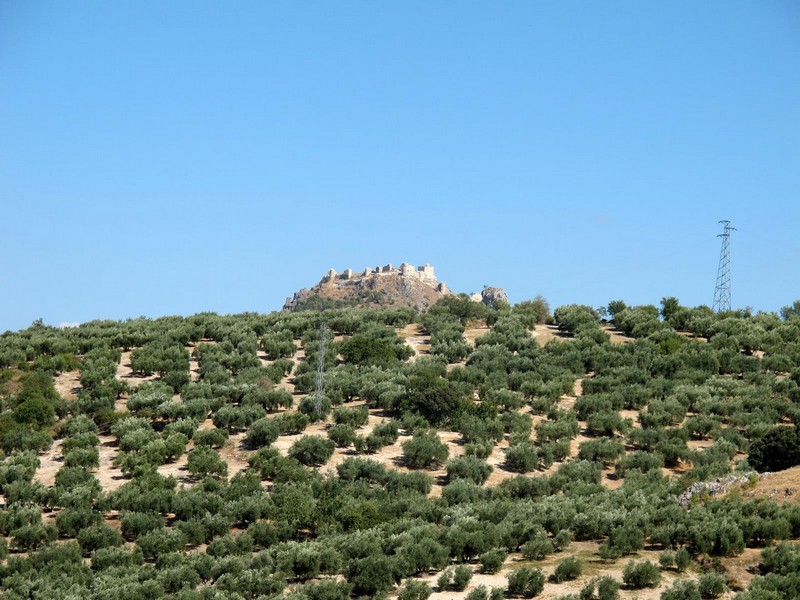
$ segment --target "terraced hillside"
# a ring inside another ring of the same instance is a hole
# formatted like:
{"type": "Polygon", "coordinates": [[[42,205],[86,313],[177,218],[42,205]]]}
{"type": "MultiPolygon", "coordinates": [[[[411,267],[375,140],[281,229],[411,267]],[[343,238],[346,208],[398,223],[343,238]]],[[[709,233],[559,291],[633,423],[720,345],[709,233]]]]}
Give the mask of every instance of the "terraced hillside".
{"type": "Polygon", "coordinates": [[[795,428],[800,397],[800,319],[675,307],[665,316],[654,307],[615,307],[612,323],[602,323],[591,307],[563,306],[549,316],[540,302],[496,309],[455,296],[442,299],[423,315],[411,309],[341,310],[96,322],[65,330],[39,326],[0,338],[2,395],[0,486],[0,585],[8,598],[342,598],[359,597],[440,598],[559,597],[602,598],[795,598],[800,520],[795,469],[761,476],[747,464],[751,445],[795,428]],[[318,364],[323,366],[323,394],[316,396],[318,364]]]}

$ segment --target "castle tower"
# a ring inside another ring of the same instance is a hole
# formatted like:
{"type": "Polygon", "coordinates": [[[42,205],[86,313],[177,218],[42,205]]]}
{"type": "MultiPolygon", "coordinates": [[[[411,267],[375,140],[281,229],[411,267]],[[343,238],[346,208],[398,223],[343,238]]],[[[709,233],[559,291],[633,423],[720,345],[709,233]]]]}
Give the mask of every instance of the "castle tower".
{"type": "Polygon", "coordinates": [[[434,267],[427,263],[423,266],[418,268],[418,272],[420,272],[424,278],[435,279],[434,267]]]}

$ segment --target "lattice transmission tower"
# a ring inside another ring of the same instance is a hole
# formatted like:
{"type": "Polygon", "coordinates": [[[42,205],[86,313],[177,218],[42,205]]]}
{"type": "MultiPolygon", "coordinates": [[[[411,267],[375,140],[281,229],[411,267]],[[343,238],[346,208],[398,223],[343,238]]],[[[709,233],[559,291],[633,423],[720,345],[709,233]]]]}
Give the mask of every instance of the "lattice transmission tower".
{"type": "Polygon", "coordinates": [[[730,232],[737,230],[730,226],[730,220],[722,220],[718,222],[724,225],[723,233],[718,235],[722,240],[718,271],[714,296],[713,309],[716,312],[723,312],[731,309],[731,288],[730,257],[730,232]]]}
{"type": "Polygon", "coordinates": [[[325,346],[327,331],[327,325],[323,322],[320,326],[320,334],[318,350],[315,395],[315,409],[318,417],[322,416],[322,403],[324,384],[325,346]]]}

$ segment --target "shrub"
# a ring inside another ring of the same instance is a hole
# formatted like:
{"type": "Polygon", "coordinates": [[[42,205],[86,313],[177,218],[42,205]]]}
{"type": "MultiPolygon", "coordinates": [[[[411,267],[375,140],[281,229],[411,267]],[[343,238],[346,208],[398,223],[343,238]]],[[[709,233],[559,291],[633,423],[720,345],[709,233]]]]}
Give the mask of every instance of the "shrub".
{"type": "Polygon", "coordinates": [[[434,431],[428,431],[415,434],[412,439],[407,441],[402,444],[404,459],[407,465],[412,468],[432,468],[444,463],[449,453],[447,446],[441,441],[434,431]]]}
{"type": "Polygon", "coordinates": [[[268,446],[278,439],[281,433],[281,424],[277,419],[269,418],[261,418],[254,422],[246,435],[246,439],[249,446],[257,448],[268,446]]]}
{"type": "Polygon", "coordinates": [[[378,593],[390,590],[396,582],[397,576],[396,565],[392,559],[381,554],[376,554],[364,558],[352,559],[347,563],[346,572],[347,581],[353,585],[353,590],[355,594],[375,597],[378,593]]]}
{"type": "Polygon", "coordinates": [[[332,579],[322,579],[319,581],[305,583],[297,588],[304,596],[302,597],[311,600],[349,600],[351,596],[352,586],[344,581],[339,581],[332,579]]]}
{"type": "Polygon", "coordinates": [[[174,433],[180,433],[186,436],[186,440],[193,439],[199,425],[196,419],[190,417],[188,418],[181,418],[167,425],[164,429],[164,434],[167,435],[174,433]]]}
{"type": "Polygon", "coordinates": [[[465,456],[474,456],[477,458],[485,460],[490,456],[494,447],[493,441],[489,440],[466,443],[464,447],[465,456]]]}
{"type": "Polygon", "coordinates": [[[120,518],[122,533],[127,539],[131,540],[147,532],[162,528],[164,525],[164,520],[162,516],[156,513],[134,512],[123,512],[120,518]]]}
{"type": "Polygon", "coordinates": [[[153,530],[141,536],[136,540],[136,544],[141,550],[145,558],[157,558],[159,555],[171,552],[177,552],[183,549],[186,544],[186,537],[182,532],[177,529],[165,529],[153,530]]]}
{"type": "Polygon", "coordinates": [[[110,547],[106,547],[94,551],[91,556],[92,569],[95,571],[102,571],[111,567],[131,567],[141,565],[143,561],[143,557],[140,548],[110,547]]]}
{"type": "Polygon", "coordinates": [[[20,527],[11,531],[10,536],[12,539],[12,546],[18,549],[25,551],[33,550],[45,544],[55,541],[59,532],[54,525],[31,524],[20,527]]]}
{"type": "Polygon", "coordinates": [[[322,579],[319,581],[312,581],[305,583],[296,589],[302,594],[301,598],[311,600],[350,600],[350,594],[354,587],[345,581],[337,581],[333,579],[322,579]]]}
{"type": "Polygon", "coordinates": [[[252,425],[255,421],[264,416],[265,410],[260,405],[251,405],[233,406],[227,405],[221,407],[213,416],[212,421],[217,428],[223,428],[227,429],[231,432],[240,431],[245,429],[252,425]]]}
{"type": "Polygon", "coordinates": [[[294,443],[289,450],[289,456],[296,459],[301,463],[307,466],[318,466],[324,464],[330,458],[334,451],[335,445],[333,441],[316,435],[305,435],[294,443]]]}
{"type": "Polygon", "coordinates": [[[65,508],[60,511],[56,517],[56,526],[60,535],[66,537],[75,537],[82,529],[102,522],[102,515],[96,511],[86,507],[80,507],[78,508],[65,508]]]}
{"type": "Polygon", "coordinates": [[[374,427],[371,433],[368,437],[368,446],[369,444],[369,440],[373,440],[377,443],[376,450],[381,447],[393,444],[397,441],[399,434],[399,422],[392,420],[382,423],[380,423],[374,427]]]}
{"type": "Polygon", "coordinates": [[[542,560],[554,552],[555,549],[553,543],[543,533],[529,540],[522,545],[521,552],[524,557],[529,560],[542,560]]]}
{"type": "Polygon", "coordinates": [[[99,450],[95,447],[89,448],[75,448],[66,453],[64,460],[64,466],[71,467],[95,468],[99,467],[99,450]]]}
{"type": "Polygon", "coordinates": [[[636,589],[648,588],[656,587],[660,581],[661,575],[657,566],[653,563],[649,561],[644,561],[639,563],[635,563],[631,560],[625,567],[623,571],[623,580],[625,584],[631,588],[636,589]]]}
{"type": "Polygon", "coordinates": [[[481,486],[486,481],[493,469],[493,468],[484,461],[472,456],[462,456],[450,460],[446,465],[448,480],[463,479],[468,479],[481,486]]]}
{"type": "Polygon", "coordinates": [[[208,476],[227,477],[227,464],[219,455],[216,451],[207,446],[198,446],[191,450],[188,455],[187,466],[188,471],[194,476],[198,478],[202,478],[208,476]]]}
{"type": "Polygon", "coordinates": [[[508,594],[512,597],[532,598],[539,595],[543,591],[545,582],[545,577],[541,569],[536,569],[529,567],[523,567],[513,571],[507,575],[508,583],[508,594]]]}
{"type": "Polygon", "coordinates": [[[576,579],[583,573],[583,564],[581,560],[574,557],[567,557],[560,562],[556,567],[552,576],[552,580],[557,583],[576,579]]]}
{"type": "Polygon", "coordinates": [[[503,548],[496,548],[480,554],[481,572],[492,574],[498,573],[502,568],[508,554],[503,548]]]}
{"type": "Polygon", "coordinates": [[[676,569],[680,572],[684,572],[690,565],[692,560],[691,555],[686,548],[682,547],[675,552],[675,557],[674,557],[676,569]]]}
{"type": "Polygon", "coordinates": [[[669,569],[675,567],[675,553],[669,550],[665,550],[659,554],[659,564],[662,569],[669,569]]]}
{"type": "Polygon", "coordinates": [[[122,536],[117,530],[104,523],[93,525],[81,530],[77,537],[77,540],[85,554],[88,554],[99,548],[121,546],[124,542],[122,536]]]}
{"type": "Polygon", "coordinates": [[[432,593],[432,590],[428,584],[424,582],[408,579],[398,595],[399,600],[427,600],[432,593]]]}
{"type": "Polygon", "coordinates": [[[228,439],[229,435],[228,431],[224,429],[213,428],[211,429],[200,429],[195,432],[193,438],[196,446],[209,446],[213,448],[220,448],[224,446],[228,439]]]}
{"type": "Polygon", "coordinates": [[[334,442],[337,447],[342,448],[348,447],[354,443],[356,438],[355,430],[352,425],[343,423],[332,425],[327,432],[328,438],[334,442]]]}
{"type": "Polygon", "coordinates": [[[464,591],[472,578],[472,569],[467,565],[459,565],[455,567],[453,574],[452,589],[456,591],[464,591]]]}
{"type": "Polygon", "coordinates": [[[308,416],[300,412],[287,412],[275,418],[281,428],[281,435],[292,435],[302,433],[306,428],[310,422],[308,416]]]}
{"type": "Polygon", "coordinates": [[[65,438],[62,445],[62,452],[65,454],[75,449],[95,448],[99,443],[99,439],[96,433],[92,432],[83,432],[65,438]]]}
{"type": "Polygon", "coordinates": [[[560,552],[566,549],[571,544],[572,540],[572,536],[571,532],[567,529],[562,529],[554,536],[553,540],[553,544],[555,551],[560,552]]]}
{"type": "Polygon", "coordinates": [[[471,590],[465,597],[465,600],[488,600],[488,592],[486,586],[480,585],[471,590]]]}
{"type": "Polygon", "coordinates": [[[55,408],[51,402],[42,397],[31,397],[15,407],[13,414],[14,419],[17,423],[26,424],[36,428],[43,428],[48,426],[55,422],[55,408]]]}
{"type": "Polygon", "coordinates": [[[666,589],[660,596],[660,600],[702,600],[698,585],[695,581],[676,580],[670,588],[666,589]]]}
{"type": "Polygon", "coordinates": [[[449,568],[442,571],[437,579],[437,586],[440,592],[448,590],[452,584],[453,572],[453,568],[449,568]]]}
{"type": "Polygon", "coordinates": [[[524,473],[536,470],[539,466],[540,458],[536,447],[531,441],[526,441],[511,446],[506,453],[506,465],[509,470],[520,473],[524,473]]]}
{"type": "Polygon", "coordinates": [[[586,441],[580,444],[578,458],[582,460],[588,460],[600,462],[606,465],[613,464],[620,456],[624,454],[624,447],[619,441],[605,438],[600,438],[586,441]]]}
{"type": "Polygon", "coordinates": [[[441,573],[437,580],[437,585],[440,591],[462,591],[467,587],[472,576],[472,571],[470,567],[466,565],[459,565],[455,567],[449,567],[441,573]]]}
{"type": "Polygon", "coordinates": [[[619,584],[616,580],[609,576],[603,576],[591,579],[581,590],[579,596],[580,600],[618,600],[619,596],[619,584]]]}
{"type": "Polygon", "coordinates": [[[798,436],[798,430],[796,426],[790,427],[780,426],[772,429],[760,439],[751,444],[748,459],[749,464],[758,471],[778,471],[792,467],[800,463],[800,440],[798,436]]]}
{"type": "Polygon", "coordinates": [[[698,587],[700,594],[703,598],[716,598],[727,592],[727,584],[726,579],[722,574],[711,571],[701,574],[698,580],[698,587]]]}
{"type": "Polygon", "coordinates": [[[331,413],[331,405],[330,400],[322,396],[318,402],[314,396],[310,395],[304,397],[301,401],[298,408],[299,412],[308,416],[309,420],[316,421],[323,420],[331,413]]]}
{"type": "Polygon", "coordinates": [[[85,415],[79,415],[69,420],[63,427],[62,432],[64,435],[70,437],[86,433],[97,433],[98,429],[97,424],[89,417],[85,415]]]}
{"type": "Polygon", "coordinates": [[[349,425],[355,428],[366,425],[369,417],[369,409],[365,406],[361,406],[357,407],[339,407],[333,411],[333,418],[336,425],[349,425]]]}
{"type": "Polygon", "coordinates": [[[605,559],[613,559],[632,554],[644,547],[644,535],[641,528],[631,525],[624,525],[613,530],[612,531],[607,541],[602,543],[599,550],[600,556],[605,559]]]}
{"type": "Polygon", "coordinates": [[[210,556],[221,557],[244,554],[252,554],[254,546],[254,540],[247,532],[237,535],[227,534],[216,538],[208,545],[207,552],[210,556]]]}

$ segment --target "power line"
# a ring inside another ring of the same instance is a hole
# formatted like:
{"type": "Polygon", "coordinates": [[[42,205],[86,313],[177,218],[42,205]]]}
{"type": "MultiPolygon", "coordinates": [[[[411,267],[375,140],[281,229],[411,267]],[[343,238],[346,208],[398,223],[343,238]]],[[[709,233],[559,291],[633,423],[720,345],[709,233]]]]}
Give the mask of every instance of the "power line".
{"type": "Polygon", "coordinates": [[[722,240],[718,271],[715,289],[713,305],[713,309],[716,313],[731,310],[731,284],[730,261],[730,232],[737,230],[730,226],[730,220],[722,220],[718,222],[724,225],[723,233],[718,235],[722,240]]]}

